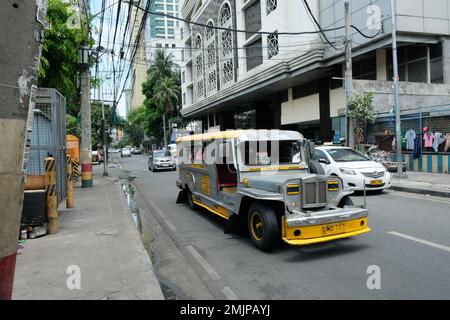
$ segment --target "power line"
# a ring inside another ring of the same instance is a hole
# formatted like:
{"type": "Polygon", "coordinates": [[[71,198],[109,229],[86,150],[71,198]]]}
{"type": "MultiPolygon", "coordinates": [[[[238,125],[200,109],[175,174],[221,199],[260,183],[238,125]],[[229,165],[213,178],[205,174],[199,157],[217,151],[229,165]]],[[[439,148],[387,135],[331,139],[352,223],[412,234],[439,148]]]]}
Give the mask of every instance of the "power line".
{"type": "MultiPolygon", "coordinates": [[[[148,14],[153,15],[161,16],[181,21],[189,24],[217,30],[237,32],[238,33],[245,33],[266,35],[270,35],[275,32],[261,31],[250,31],[239,29],[220,27],[216,26],[212,26],[205,24],[191,21],[178,17],[163,13],[155,12],[143,8],[133,3],[132,5],[143,11],[147,12],[148,14]]],[[[278,32],[277,35],[301,35],[316,34],[321,31],[304,31],[302,32],[278,32]]],[[[324,31],[336,31],[345,28],[345,25],[340,27],[321,30],[324,31]]]]}

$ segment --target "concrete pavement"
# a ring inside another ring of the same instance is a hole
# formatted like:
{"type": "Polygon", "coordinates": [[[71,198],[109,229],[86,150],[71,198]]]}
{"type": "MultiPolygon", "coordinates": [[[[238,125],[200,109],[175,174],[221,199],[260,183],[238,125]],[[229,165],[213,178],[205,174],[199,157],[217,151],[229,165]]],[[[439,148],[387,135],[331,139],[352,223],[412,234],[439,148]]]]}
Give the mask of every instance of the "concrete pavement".
{"type": "Polygon", "coordinates": [[[13,294],[13,299],[145,299],[164,299],[159,283],[154,274],[153,266],[140,238],[137,228],[127,207],[122,187],[118,180],[112,177],[101,177],[102,166],[94,166],[94,186],[90,188],[75,188],[75,209],[65,209],[64,202],[60,209],[60,229],[57,234],[27,240],[17,258],[17,262],[13,294]]]}
{"type": "Polygon", "coordinates": [[[415,172],[407,172],[407,178],[398,178],[393,175],[392,178],[392,184],[391,189],[399,191],[421,194],[434,196],[445,197],[450,198],[450,174],[429,173],[415,172]]]}

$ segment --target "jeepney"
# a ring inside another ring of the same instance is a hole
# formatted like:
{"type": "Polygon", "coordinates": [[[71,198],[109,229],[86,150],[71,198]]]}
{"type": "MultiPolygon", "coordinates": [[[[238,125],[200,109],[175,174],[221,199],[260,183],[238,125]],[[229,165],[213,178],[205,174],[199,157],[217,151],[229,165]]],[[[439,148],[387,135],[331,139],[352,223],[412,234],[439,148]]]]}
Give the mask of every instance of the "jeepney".
{"type": "Polygon", "coordinates": [[[370,232],[368,221],[368,210],[363,207],[354,206],[349,196],[354,192],[344,189],[342,181],[337,177],[326,177],[319,163],[314,160],[314,143],[307,140],[299,133],[294,131],[264,130],[234,130],[179,137],[177,141],[177,156],[180,162],[179,178],[176,183],[181,190],[176,203],[187,202],[192,209],[202,207],[226,220],[246,224],[253,244],[261,250],[270,250],[275,242],[280,238],[288,244],[301,246],[355,236],[370,232]]]}

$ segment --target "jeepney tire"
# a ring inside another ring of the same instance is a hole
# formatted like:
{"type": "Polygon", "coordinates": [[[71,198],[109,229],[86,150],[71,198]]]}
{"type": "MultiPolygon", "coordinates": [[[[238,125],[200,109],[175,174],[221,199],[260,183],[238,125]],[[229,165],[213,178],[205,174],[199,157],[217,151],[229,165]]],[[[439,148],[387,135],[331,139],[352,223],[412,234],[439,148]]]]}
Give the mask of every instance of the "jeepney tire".
{"type": "Polygon", "coordinates": [[[192,193],[189,188],[187,188],[185,189],[187,200],[188,205],[191,210],[197,210],[198,208],[198,207],[193,201],[193,197],[192,193]]]}
{"type": "Polygon", "coordinates": [[[341,200],[338,206],[340,208],[344,208],[344,206],[354,206],[354,204],[351,198],[348,195],[341,199],[341,200]]]}
{"type": "Polygon", "coordinates": [[[279,229],[278,220],[274,210],[272,207],[261,204],[261,203],[256,202],[251,204],[249,209],[248,216],[248,227],[251,239],[254,245],[259,249],[263,251],[269,251],[273,248],[274,244],[278,242],[280,238],[280,233],[279,229]],[[262,231],[255,230],[255,224],[258,224],[262,222],[262,231]]]}

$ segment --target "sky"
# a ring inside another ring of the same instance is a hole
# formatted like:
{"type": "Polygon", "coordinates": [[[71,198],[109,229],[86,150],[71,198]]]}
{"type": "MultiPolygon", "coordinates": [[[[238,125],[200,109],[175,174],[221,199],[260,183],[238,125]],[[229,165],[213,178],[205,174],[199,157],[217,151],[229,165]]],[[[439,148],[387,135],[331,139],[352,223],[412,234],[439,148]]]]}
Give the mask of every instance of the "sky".
{"type": "MultiPolygon", "coordinates": [[[[130,66],[129,62],[122,60],[118,57],[123,39],[126,17],[129,5],[122,2],[115,43],[113,43],[114,33],[119,0],[106,0],[105,5],[105,10],[101,43],[101,46],[110,52],[101,54],[101,61],[98,68],[98,77],[101,81],[101,91],[103,91],[103,100],[114,100],[113,87],[113,66],[112,62],[114,58],[116,68],[116,85],[120,86],[117,92],[117,98],[119,97],[124,86],[127,73],[130,66]],[[111,50],[114,50],[114,55],[110,54],[111,50]]],[[[93,38],[97,41],[93,48],[99,47],[99,34],[100,28],[102,0],[89,0],[91,14],[95,16],[92,22],[93,28],[93,38]]],[[[118,112],[120,116],[126,117],[125,102],[125,93],[123,93],[118,103],[118,112]]],[[[92,90],[91,94],[93,99],[98,99],[98,90],[92,90]]],[[[131,50],[126,50],[124,46],[126,52],[125,56],[129,60],[131,50]]],[[[95,67],[92,71],[93,78],[95,76],[95,67]]],[[[125,40],[125,44],[128,44],[128,35],[125,40]]],[[[128,79],[128,84],[131,77],[131,74],[128,79]]]]}

